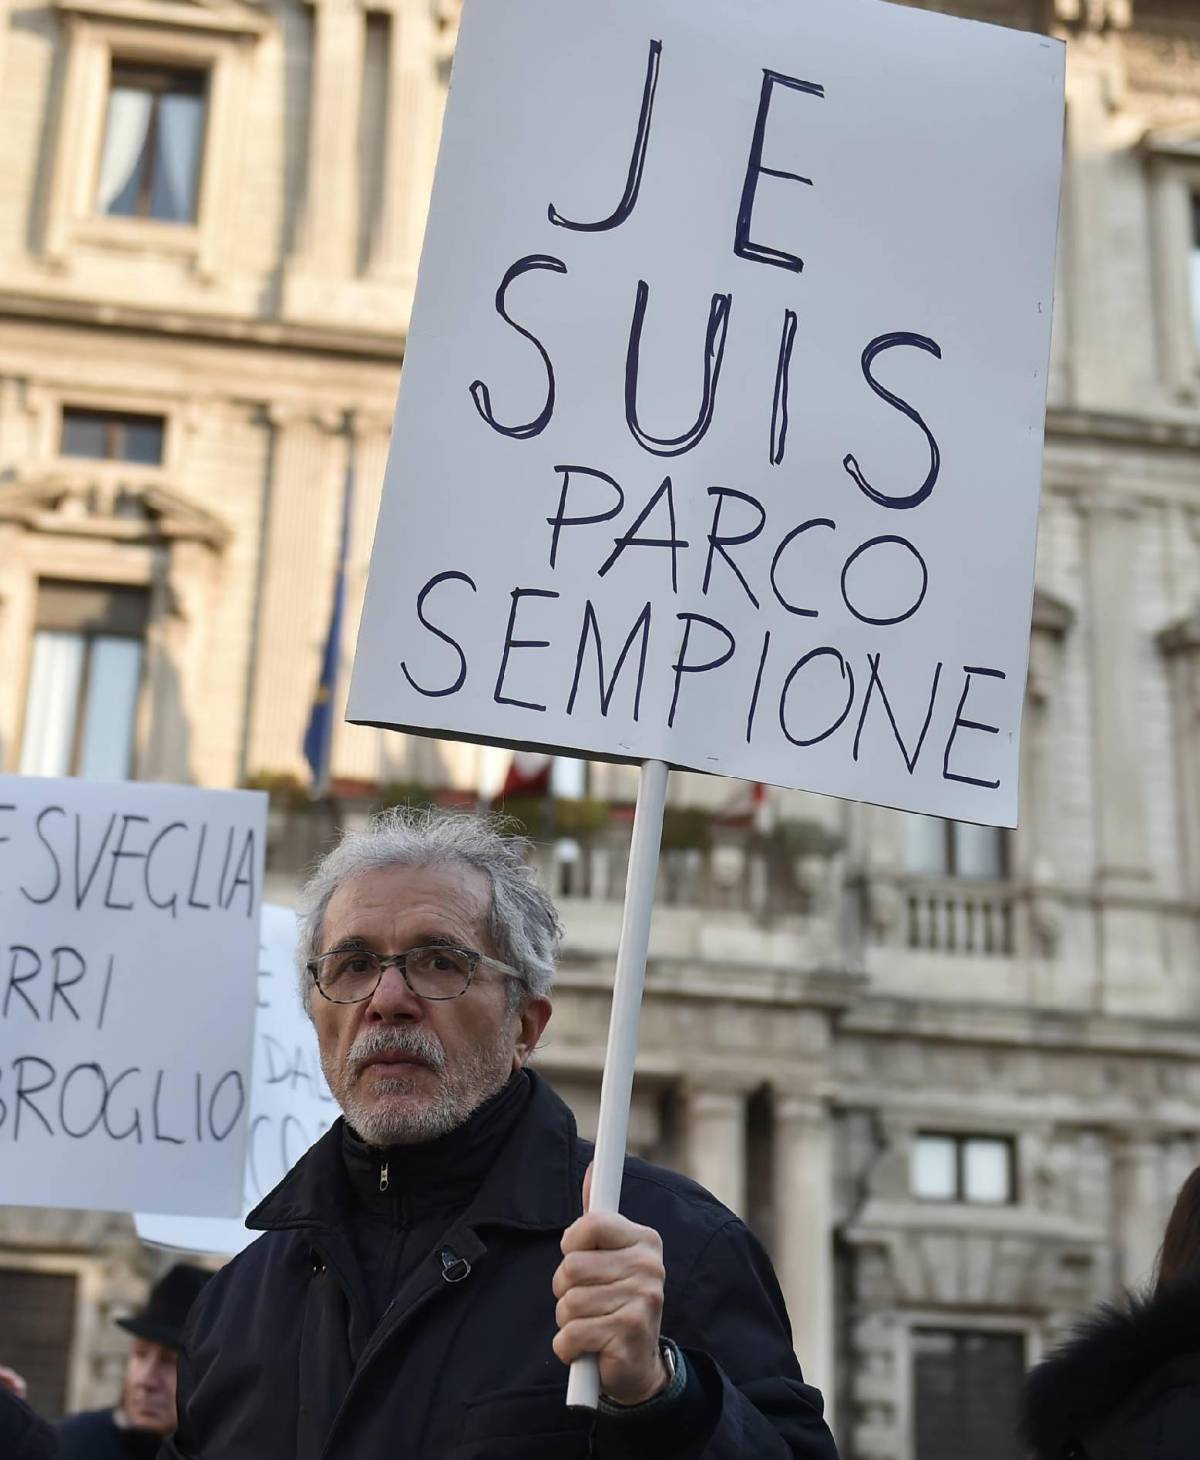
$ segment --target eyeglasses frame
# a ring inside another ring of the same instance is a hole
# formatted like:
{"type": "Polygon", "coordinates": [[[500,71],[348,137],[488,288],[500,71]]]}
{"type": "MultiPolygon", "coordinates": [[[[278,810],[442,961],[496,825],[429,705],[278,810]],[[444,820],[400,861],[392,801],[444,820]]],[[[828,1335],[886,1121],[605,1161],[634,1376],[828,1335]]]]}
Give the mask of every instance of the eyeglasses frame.
{"type": "Polygon", "coordinates": [[[410,992],[424,1002],[448,1002],[463,997],[469,990],[480,965],[485,964],[522,983],[526,982],[523,975],[506,963],[477,951],[449,944],[423,944],[395,954],[381,955],[370,949],[335,947],[308,961],[305,966],[319,994],[331,1004],[347,1006],[368,1001],[377,990],[388,967],[397,968],[410,992]],[[412,953],[440,951],[459,954],[468,961],[467,981],[462,990],[457,994],[434,996],[419,993],[413,986],[408,976],[407,959],[412,953]],[[319,985],[318,966],[321,960],[339,953],[358,953],[372,956],[379,962],[379,972],[375,983],[367,993],[355,999],[341,1000],[332,997],[319,985]]]}

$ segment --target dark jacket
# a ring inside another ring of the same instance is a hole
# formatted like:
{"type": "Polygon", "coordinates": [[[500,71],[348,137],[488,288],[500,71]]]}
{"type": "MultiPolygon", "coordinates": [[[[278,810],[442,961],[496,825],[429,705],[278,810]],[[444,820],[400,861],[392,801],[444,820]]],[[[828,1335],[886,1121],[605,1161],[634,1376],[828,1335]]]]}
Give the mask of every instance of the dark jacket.
{"type": "Polygon", "coordinates": [[[1121,1305],[1105,1305],[1085,1321],[1071,1341],[1031,1372],[1027,1385],[1024,1420],[1026,1436],[1038,1460],[1195,1460],[1200,1454],[1200,1281],[1190,1280],[1148,1297],[1134,1298],[1121,1305]]]}
{"type": "Polygon", "coordinates": [[[704,1387],[707,1408],[701,1441],[681,1452],[668,1426],[566,1410],[566,1371],[551,1351],[555,1304],[551,1288],[564,1229],[581,1214],[581,1182],[593,1148],[578,1138],[570,1110],[535,1076],[533,1095],[467,1208],[402,1285],[355,1362],[346,1338],[352,1318],[365,1302],[345,1223],[347,1188],[339,1120],[247,1220],[268,1232],[217,1275],[200,1297],[189,1323],[188,1355],[180,1360],[180,1427],[163,1460],[598,1460],[837,1460],[818,1392],[802,1382],[779,1289],[766,1256],[743,1224],[694,1183],[636,1160],[627,1162],[621,1211],[663,1236],[667,1277],[663,1331],[676,1341],[704,1387]]]}
{"type": "Polygon", "coordinates": [[[55,1453],[58,1460],[155,1460],[161,1444],[159,1437],[149,1432],[117,1427],[112,1409],[80,1412],[64,1420],[59,1430],[60,1448],[55,1453]]]}
{"type": "Polygon", "coordinates": [[[39,1417],[28,1404],[11,1393],[4,1385],[0,1383],[0,1456],[5,1460],[53,1460],[57,1453],[57,1438],[54,1429],[39,1417]]]}

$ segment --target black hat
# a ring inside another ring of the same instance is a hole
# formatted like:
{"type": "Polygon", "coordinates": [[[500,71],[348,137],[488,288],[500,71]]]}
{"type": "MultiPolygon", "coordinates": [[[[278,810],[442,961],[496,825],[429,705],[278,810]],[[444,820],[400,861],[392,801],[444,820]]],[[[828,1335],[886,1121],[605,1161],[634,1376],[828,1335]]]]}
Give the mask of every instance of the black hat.
{"type": "Polygon", "coordinates": [[[143,1309],[127,1317],[116,1319],[117,1325],[136,1336],[178,1351],[183,1347],[185,1325],[190,1308],[212,1275],[210,1271],[188,1264],[177,1264],[170,1269],[153,1288],[143,1309]]]}

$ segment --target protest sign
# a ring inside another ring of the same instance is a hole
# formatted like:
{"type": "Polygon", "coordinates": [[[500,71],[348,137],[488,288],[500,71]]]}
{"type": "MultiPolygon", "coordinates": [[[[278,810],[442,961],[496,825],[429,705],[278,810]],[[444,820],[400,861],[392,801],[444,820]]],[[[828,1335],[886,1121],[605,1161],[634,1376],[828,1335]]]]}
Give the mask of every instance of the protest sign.
{"type": "Polygon", "coordinates": [[[233,1215],[240,1207],[246,1126],[246,1071],[250,1068],[266,804],[262,793],[3,776],[0,790],[0,1204],[233,1215]]]}
{"type": "Polygon", "coordinates": [[[296,970],[296,916],[291,909],[264,904],[261,917],[253,1063],[249,1087],[249,1115],[242,1216],[236,1219],[194,1218],[138,1214],[135,1225],[142,1240],[170,1248],[231,1255],[241,1250],[259,1235],[244,1228],[244,1217],[270,1192],[340,1113],[321,1071],[316,1035],[299,998],[296,970]]]}
{"type": "Polygon", "coordinates": [[[982,822],[1014,825],[1043,438],[1063,120],[1064,47],[1043,37],[868,0],[511,0],[503,6],[468,0],[460,39],[351,688],[348,718],[417,732],[682,766],[982,822]]]}

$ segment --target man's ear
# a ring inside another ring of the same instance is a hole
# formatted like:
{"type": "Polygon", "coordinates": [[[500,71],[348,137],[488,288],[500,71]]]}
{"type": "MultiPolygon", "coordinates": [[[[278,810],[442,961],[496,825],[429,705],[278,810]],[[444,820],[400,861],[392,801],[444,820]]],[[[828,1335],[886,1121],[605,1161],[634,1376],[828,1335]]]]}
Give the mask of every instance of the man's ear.
{"type": "Polygon", "coordinates": [[[513,1057],[513,1071],[522,1069],[534,1052],[552,1013],[552,1004],[548,998],[535,996],[525,1000],[517,1012],[518,1028],[513,1057]]]}

